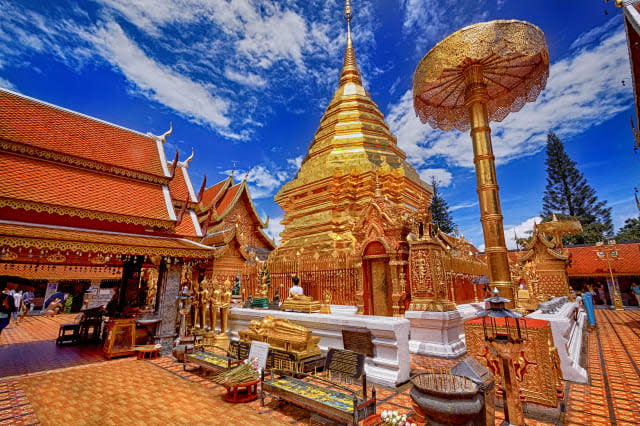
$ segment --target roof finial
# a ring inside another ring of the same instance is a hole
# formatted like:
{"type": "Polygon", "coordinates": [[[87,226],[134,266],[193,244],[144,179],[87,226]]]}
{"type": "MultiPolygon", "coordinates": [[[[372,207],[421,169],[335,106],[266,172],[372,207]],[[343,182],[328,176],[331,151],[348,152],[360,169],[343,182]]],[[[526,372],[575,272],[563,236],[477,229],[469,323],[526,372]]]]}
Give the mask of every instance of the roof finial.
{"type": "Polygon", "coordinates": [[[347,42],[344,61],[339,83],[342,86],[347,83],[351,83],[362,84],[362,82],[357,65],[353,48],[350,25],[350,22],[352,18],[352,11],[350,1],[346,0],[345,2],[344,17],[347,22],[347,42]]]}
{"type": "Polygon", "coordinates": [[[166,141],[166,137],[170,136],[172,132],[172,122],[170,122],[170,129],[161,136],[161,142],[164,144],[166,141]]]}
{"type": "Polygon", "coordinates": [[[552,220],[553,222],[557,222],[558,220],[556,216],[555,212],[552,212],[552,220]]]}
{"type": "Polygon", "coordinates": [[[635,189],[635,198],[637,207],[640,212],[640,202],[638,198],[638,189],[637,187],[633,189],[635,189]]]}
{"type": "Polygon", "coordinates": [[[251,169],[248,169],[243,179],[243,182],[246,182],[251,171],[251,169]]]}
{"type": "Polygon", "coordinates": [[[187,169],[188,169],[189,163],[193,158],[194,156],[194,149],[192,146],[192,153],[184,162],[184,168],[187,169]]]}
{"type": "Polygon", "coordinates": [[[236,163],[234,160],[233,165],[233,167],[231,173],[230,172],[230,177],[233,177],[236,167],[236,163]]]}

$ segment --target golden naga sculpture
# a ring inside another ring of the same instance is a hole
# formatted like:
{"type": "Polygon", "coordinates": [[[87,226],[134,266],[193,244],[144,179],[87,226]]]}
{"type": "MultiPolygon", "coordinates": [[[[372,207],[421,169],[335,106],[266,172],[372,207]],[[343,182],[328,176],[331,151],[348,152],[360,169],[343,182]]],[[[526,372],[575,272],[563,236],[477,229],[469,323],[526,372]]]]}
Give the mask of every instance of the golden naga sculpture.
{"type": "Polygon", "coordinates": [[[302,326],[292,323],[288,320],[267,315],[261,320],[254,320],[250,322],[249,328],[238,332],[241,341],[249,343],[256,341],[269,343],[271,348],[279,349],[294,354],[297,360],[299,360],[314,356],[320,355],[321,351],[318,345],[320,338],[312,335],[311,331],[302,326]]]}
{"type": "Polygon", "coordinates": [[[321,307],[320,312],[322,314],[330,314],[331,312],[330,307],[332,296],[331,297],[331,292],[328,288],[323,291],[323,303],[321,307]]]}

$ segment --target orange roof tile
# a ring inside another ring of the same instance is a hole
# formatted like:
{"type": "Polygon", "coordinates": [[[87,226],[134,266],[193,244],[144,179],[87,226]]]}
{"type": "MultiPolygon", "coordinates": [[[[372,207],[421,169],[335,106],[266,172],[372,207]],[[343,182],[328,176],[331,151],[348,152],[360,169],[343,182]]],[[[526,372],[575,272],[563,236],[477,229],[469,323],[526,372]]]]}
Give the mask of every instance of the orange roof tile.
{"type": "MultiPolygon", "coordinates": [[[[175,233],[182,236],[191,238],[196,237],[201,237],[203,233],[197,233],[194,224],[193,218],[191,214],[192,210],[188,209],[183,214],[182,221],[176,226],[175,233]]],[[[198,229],[200,226],[198,223],[198,229]]]]}
{"type": "Polygon", "coordinates": [[[243,185],[242,183],[235,185],[227,190],[227,191],[217,205],[215,209],[218,216],[224,213],[232,204],[238,192],[243,185]]]}
{"type": "Polygon", "coordinates": [[[196,200],[191,196],[188,185],[186,179],[185,174],[188,173],[183,167],[177,167],[177,169],[173,179],[170,181],[169,186],[170,193],[173,200],[183,202],[187,200],[195,202],[196,200]]]}
{"type": "Polygon", "coordinates": [[[15,156],[0,151],[0,197],[4,198],[84,210],[167,221],[171,221],[161,185],[149,183],[100,173],[28,157],[15,156]]]}
{"type": "Polygon", "coordinates": [[[6,140],[42,149],[152,175],[165,177],[156,140],[140,133],[120,127],[86,116],[0,89],[0,139],[6,140]]]}
{"type": "Polygon", "coordinates": [[[88,251],[105,253],[141,255],[151,255],[209,258],[213,256],[213,250],[198,243],[180,238],[170,237],[150,236],[90,230],[78,228],[60,227],[5,221],[0,220],[0,244],[12,247],[25,247],[46,248],[50,250],[88,251]]]}
{"type": "MultiPolygon", "coordinates": [[[[571,262],[568,271],[569,276],[600,276],[609,274],[607,262],[598,258],[596,252],[600,251],[597,246],[582,246],[578,247],[568,247],[571,262]]],[[[640,275],[640,243],[618,243],[616,249],[618,253],[618,259],[611,261],[611,265],[614,275],[640,275]]]]}
{"type": "Polygon", "coordinates": [[[229,180],[229,178],[225,178],[225,179],[208,188],[203,191],[203,197],[202,195],[201,205],[205,207],[209,205],[216,197],[225,186],[225,185],[229,180]]]}

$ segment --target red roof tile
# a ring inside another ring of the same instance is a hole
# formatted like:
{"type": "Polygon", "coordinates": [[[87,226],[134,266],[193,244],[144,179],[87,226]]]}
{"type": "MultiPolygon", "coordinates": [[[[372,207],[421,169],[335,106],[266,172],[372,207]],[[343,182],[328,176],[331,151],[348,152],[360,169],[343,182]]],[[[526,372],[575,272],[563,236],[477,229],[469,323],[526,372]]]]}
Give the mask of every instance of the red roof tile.
{"type": "Polygon", "coordinates": [[[148,136],[75,113],[20,96],[0,90],[0,138],[14,142],[126,169],[153,175],[165,177],[156,141],[148,136]]]}
{"type": "MultiPolygon", "coordinates": [[[[191,210],[185,210],[182,220],[176,227],[175,232],[178,235],[189,237],[199,237],[194,226],[191,214],[191,210]]],[[[198,223],[198,227],[200,226],[198,223]]]]}
{"type": "Polygon", "coordinates": [[[219,202],[216,207],[216,213],[218,216],[225,212],[227,208],[229,208],[233,202],[239,190],[243,184],[241,183],[235,185],[227,190],[227,191],[219,202]]]}
{"type": "MultiPolygon", "coordinates": [[[[596,251],[603,251],[596,246],[583,246],[579,247],[568,247],[571,263],[568,272],[569,276],[600,276],[609,274],[607,262],[598,258],[596,251]]],[[[611,261],[611,265],[614,275],[640,275],[640,243],[618,243],[616,248],[618,255],[618,259],[611,261]]]]}
{"type": "Polygon", "coordinates": [[[227,178],[204,190],[201,202],[201,206],[206,207],[211,203],[226,186],[226,185],[230,180],[228,176],[227,178]]]}
{"type": "Polygon", "coordinates": [[[100,173],[28,157],[15,156],[0,151],[0,197],[77,209],[88,210],[112,214],[147,218],[165,221],[170,221],[163,192],[162,185],[149,183],[100,173]]]}
{"type": "Polygon", "coordinates": [[[182,167],[177,167],[177,169],[173,179],[170,181],[169,186],[170,192],[172,199],[177,201],[184,202],[185,200],[194,201],[191,196],[189,190],[185,177],[186,170],[182,167]]]}

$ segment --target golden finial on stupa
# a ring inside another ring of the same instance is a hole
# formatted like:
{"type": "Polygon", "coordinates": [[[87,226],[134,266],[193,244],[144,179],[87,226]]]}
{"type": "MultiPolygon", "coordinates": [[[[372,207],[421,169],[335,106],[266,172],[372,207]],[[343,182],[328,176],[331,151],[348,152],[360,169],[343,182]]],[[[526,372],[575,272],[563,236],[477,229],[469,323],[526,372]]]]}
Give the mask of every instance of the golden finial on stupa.
{"type": "Polygon", "coordinates": [[[339,85],[342,86],[348,83],[355,83],[361,85],[362,83],[360,73],[356,61],[352,41],[350,25],[350,22],[352,18],[352,9],[349,0],[346,0],[345,4],[344,17],[347,22],[347,42],[343,66],[340,77],[339,85]]]}

